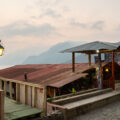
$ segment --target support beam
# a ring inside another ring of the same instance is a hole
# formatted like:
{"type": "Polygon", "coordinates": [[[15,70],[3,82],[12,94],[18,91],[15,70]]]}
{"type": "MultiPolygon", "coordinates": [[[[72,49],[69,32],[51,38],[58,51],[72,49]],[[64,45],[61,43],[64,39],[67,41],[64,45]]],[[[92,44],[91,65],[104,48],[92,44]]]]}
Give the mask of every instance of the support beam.
{"type": "Polygon", "coordinates": [[[98,61],[96,69],[97,77],[97,79],[98,89],[102,89],[102,76],[101,63],[101,53],[98,53],[98,61]]]}
{"type": "Polygon", "coordinates": [[[0,80],[0,89],[2,90],[3,89],[2,86],[2,80],[0,80]]]}
{"type": "Polygon", "coordinates": [[[88,54],[89,64],[90,67],[91,65],[91,54],[88,54]]]}
{"type": "Polygon", "coordinates": [[[4,93],[1,89],[0,92],[0,120],[4,120],[4,93]]]}
{"type": "Polygon", "coordinates": [[[115,89],[115,72],[114,59],[114,52],[112,52],[112,88],[115,89]]]}
{"type": "Polygon", "coordinates": [[[73,51],[72,56],[72,72],[75,72],[75,53],[73,51]]]}
{"type": "Polygon", "coordinates": [[[56,97],[56,89],[54,88],[53,87],[54,91],[54,97],[56,97]]]}
{"type": "Polygon", "coordinates": [[[4,96],[8,95],[7,94],[7,81],[4,81],[4,96]]]}
{"type": "Polygon", "coordinates": [[[49,96],[51,96],[51,90],[49,86],[48,89],[49,96]]]}
{"type": "Polygon", "coordinates": [[[13,90],[12,86],[12,82],[9,82],[9,88],[10,98],[12,99],[13,98],[12,93],[12,88],[13,90]]]}

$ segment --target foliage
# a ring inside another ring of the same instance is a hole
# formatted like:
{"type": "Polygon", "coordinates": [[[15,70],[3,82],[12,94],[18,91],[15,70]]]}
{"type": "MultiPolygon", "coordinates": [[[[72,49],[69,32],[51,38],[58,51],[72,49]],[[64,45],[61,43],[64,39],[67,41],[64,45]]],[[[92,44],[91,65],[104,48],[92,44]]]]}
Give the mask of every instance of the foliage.
{"type": "Polygon", "coordinates": [[[75,88],[72,88],[72,93],[76,93],[76,92],[75,88]]]}
{"type": "Polygon", "coordinates": [[[50,101],[51,103],[54,99],[54,97],[52,96],[50,96],[50,101]]]}

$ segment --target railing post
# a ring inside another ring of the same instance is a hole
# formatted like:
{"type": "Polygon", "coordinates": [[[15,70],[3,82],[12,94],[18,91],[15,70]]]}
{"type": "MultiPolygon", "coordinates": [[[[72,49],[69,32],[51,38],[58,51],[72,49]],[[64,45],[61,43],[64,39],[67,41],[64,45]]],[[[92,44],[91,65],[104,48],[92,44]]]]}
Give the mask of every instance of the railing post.
{"type": "Polygon", "coordinates": [[[0,92],[0,120],[4,120],[4,93],[1,89],[0,92]]]}
{"type": "Polygon", "coordinates": [[[32,107],[36,107],[36,88],[35,87],[31,87],[32,91],[32,107]]]}
{"type": "Polygon", "coordinates": [[[25,103],[26,105],[28,101],[27,100],[28,96],[27,91],[27,85],[23,85],[25,86],[25,103]]]}
{"type": "Polygon", "coordinates": [[[16,101],[18,101],[19,103],[20,99],[20,84],[16,83],[16,101]]]}

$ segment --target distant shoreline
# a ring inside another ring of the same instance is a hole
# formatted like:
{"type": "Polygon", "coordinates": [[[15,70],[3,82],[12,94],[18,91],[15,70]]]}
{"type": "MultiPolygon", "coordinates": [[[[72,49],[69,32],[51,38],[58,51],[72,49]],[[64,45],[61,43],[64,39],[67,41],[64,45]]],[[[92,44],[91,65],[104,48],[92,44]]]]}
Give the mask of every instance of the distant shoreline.
{"type": "Polygon", "coordinates": [[[2,65],[4,66],[0,65],[0,70],[3,69],[13,66],[14,65],[2,65]]]}

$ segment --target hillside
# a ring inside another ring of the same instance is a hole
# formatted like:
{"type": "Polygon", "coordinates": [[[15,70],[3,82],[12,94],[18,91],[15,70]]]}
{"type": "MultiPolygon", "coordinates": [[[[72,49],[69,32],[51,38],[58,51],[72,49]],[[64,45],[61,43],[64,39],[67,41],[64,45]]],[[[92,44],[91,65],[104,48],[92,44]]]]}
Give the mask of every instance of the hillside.
{"type": "MultiPolygon", "coordinates": [[[[63,42],[65,43],[60,43],[52,47],[48,50],[37,56],[30,56],[22,63],[25,64],[54,64],[67,63],[71,63],[72,59],[71,53],[61,53],[59,52],[65,49],[73,47],[84,43],[72,42],[63,42]]],[[[88,56],[83,54],[76,54],[76,63],[84,63],[88,62],[88,56]]],[[[92,56],[92,62],[93,60],[94,56],[93,58],[92,56]]]]}
{"type": "MultiPolygon", "coordinates": [[[[44,52],[41,54],[37,56],[30,56],[22,63],[25,64],[54,64],[67,63],[71,63],[72,60],[71,53],[61,53],[59,52],[65,49],[73,47],[79,45],[83,44],[84,43],[76,42],[64,42],[53,46],[45,52],[44,52]]],[[[76,54],[76,63],[84,63],[88,62],[88,56],[83,54],[76,54]]],[[[92,61],[94,61],[94,56],[92,56],[92,61]]],[[[114,44],[119,44],[120,46],[120,42],[118,42],[114,44]]],[[[105,56],[102,56],[102,60],[104,57],[105,56]]]]}
{"type": "Polygon", "coordinates": [[[61,52],[64,48],[65,49],[76,46],[78,43],[76,42],[63,42],[65,43],[60,43],[54,46],[53,46],[45,52],[44,52],[41,54],[37,56],[30,56],[22,63],[25,64],[54,64],[65,63],[65,62],[70,60],[71,58],[71,54],[69,53],[60,53],[60,50],[61,52]]]}

